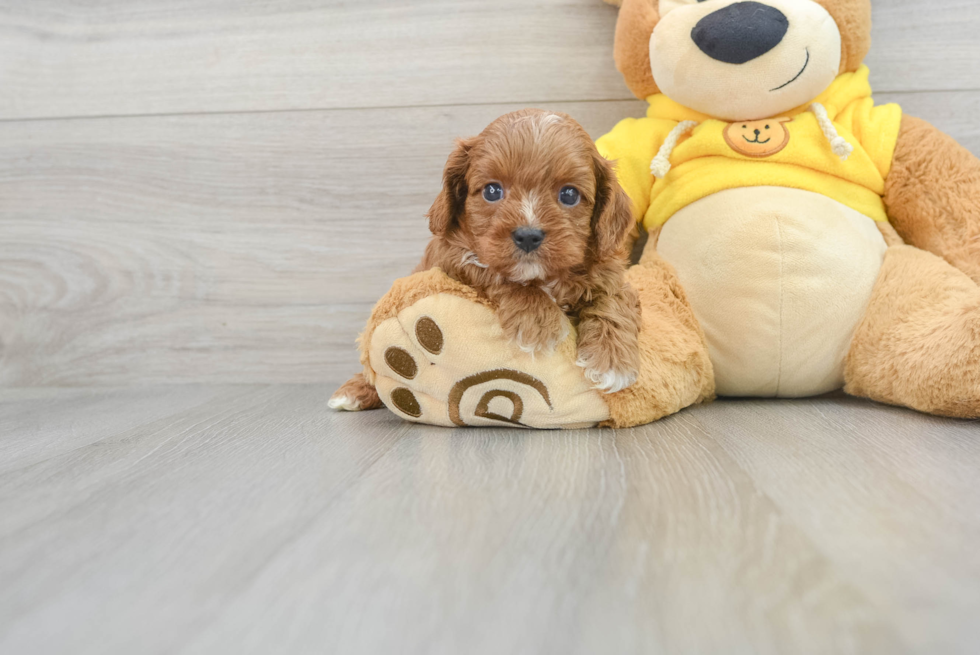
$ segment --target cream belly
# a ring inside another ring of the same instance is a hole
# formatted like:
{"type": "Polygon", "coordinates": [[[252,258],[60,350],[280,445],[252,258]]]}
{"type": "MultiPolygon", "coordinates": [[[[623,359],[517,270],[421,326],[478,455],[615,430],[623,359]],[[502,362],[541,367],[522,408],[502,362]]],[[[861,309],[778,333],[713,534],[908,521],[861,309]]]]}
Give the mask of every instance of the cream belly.
{"type": "Polygon", "coordinates": [[[844,364],[854,331],[865,312],[887,248],[875,221],[829,198],[812,192],[778,187],[754,187],[722,191],[691,205],[674,215],[661,230],[657,250],[676,270],[706,335],[720,396],[802,397],[828,392],[842,387],[844,364]]]}

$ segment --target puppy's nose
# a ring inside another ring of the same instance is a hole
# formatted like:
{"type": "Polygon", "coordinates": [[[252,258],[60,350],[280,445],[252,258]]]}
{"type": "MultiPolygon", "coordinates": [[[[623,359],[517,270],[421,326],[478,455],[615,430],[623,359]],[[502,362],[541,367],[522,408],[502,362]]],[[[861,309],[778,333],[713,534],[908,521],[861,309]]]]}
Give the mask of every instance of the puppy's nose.
{"type": "Polygon", "coordinates": [[[710,57],[721,62],[733,64],[743,64],[762,56],[776,47],[784,39],[789,27],[789,22],[786,16],[776,8],[757,2],[739,2],[718,10],[704,17],[694,28],[691,35],[693,40],[702,51],[710,57]]]}
{"type": "Polygon", "coordinates": [[[530,253],[538,249],[544,240],[545,234],[541,229],[529,227],[521,227],[512,231],[512,240],[518,248],[526,253],[530,253]]]}

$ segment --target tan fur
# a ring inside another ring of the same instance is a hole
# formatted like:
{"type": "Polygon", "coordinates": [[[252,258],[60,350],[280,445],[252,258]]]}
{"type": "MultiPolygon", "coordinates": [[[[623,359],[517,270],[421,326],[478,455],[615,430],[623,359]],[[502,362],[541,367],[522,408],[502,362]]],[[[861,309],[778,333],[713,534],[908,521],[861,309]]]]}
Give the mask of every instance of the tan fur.
{"type": "Polygon", "coordinates": [[[482,296],[470,287],[463,286],[446,277],[440,269],[432,268],[421,272],[411,278],[402,278],[395,281],[391,289],[375,306],[364,331],[358,338],[360,361],[364,368],[366,380],[373,385],[373,373],[370,368],[368,355],[369,347],[375,327],[387,319],[397,316],[399,312],[426,297],[443,293],[451,293],[465,299],[496,309],[495,305],[488,299],[482,296]]]}
{"type": "Polygon", "coordinates": [[[495,308],[489,300],[481,296],[472,288],[463,286],[449,279],[437,267],[420,273],[410,278],[403,278],[395,281],[391,289],[374,307],[365,329],[357,339],[363,372],[355,375],[345,383],[331,396],[331,400],[345,398],[357,401],[360,405],[359,410],[377,409],[383,406],[375,388],[375,374],[370,365],[369,358],[370,343],[376,327],[385,321],[398,315],[402,310],[431,295],[442,293],[451,293],[467,300],[495,308]]]}
{"type": "MultiPolygon", "coordinates": [[[[617,68],[623,76],[627,85],[637,98],[644,99],[660,92],[653,78],[650,61],[650,39],[659,20],[658,0],[605,0],[611,4],[621,5],[616,31],[614,51],[617,68]]],[[[859,68],[870,49],[871,41],[871,0],[814,0],[829,12],[836,22],[841,33],[842,45],[841,72],[853,72],[859,68]]]]}
{"type": "Polygon", "coordinates": [[[360,361],[364,368],[366,381],[370,384],[374,384],[374,373],[371,369],[369,360],[370,344],[377,326],[391,318],[397,317],[400,312],[426,297],[446,293],[496,310],[496,305],[486,297],[479,294],[472,288],[451,279],[440,268],[432,268],[414,273],[411,277],[401,278],[395,281],[388,293],[383,296],[375,306],[364,330],[357,340],[360,354],[360,361]]]}
{"type": "Polygon", "coordinates": [[[888,251],[866,315],[857,329],[846,363],[846,392],[885,403],[904,406],[928,413],[963,418],[980,418],[980,287],[963,273],[936,256],[910,246],[896,246],[888,251]]]}
{"type": "Polygon", "coordinates": [[[877,222],[876,225],[885,242],[888,247],[892,247],[901,245],[905,245],[905,243],[901,237],[890,223],[884,222],[877,222]]]}
{"type": "Polygon", "coordinates": [[[853,72],[859,69],[870,50],[871,44],[872,15],[871,0],[814,0],[828,11],[836,23],[840,32],[842,41],[842,54],[840,72],[853,72]]]}
{"type": "Polygon", "coordinates": [[[660,92],[653,78],[650,61],[650,38],[659,20],[657,0],[623,0],[617,21],[614,48],[614,56],[617,69],[622,74],[627,85],[637,98],[644,99],[660,92]]]}
{"type": "Polygon", "coordinates": [[[648,246],[641,262],[630,269],[628,276],[631,286],[636,289],[643,309],[640,337],[641,376],[633,387],[607,397],[611,418],[603,425],[619,428],[645,424],[675,413],[687,407],[712,400],[715,396],[714,375],[705,336],[672,267],[657,254],[654,248],[648,246]]]}
{"type": "Polygon", "coordinates": [[[885,200],[891,222],[905,242],[942,257],[980,284],[980,161],[954,140],[921,119],[904,116],[892,169],[886,181],[885,200]]]}

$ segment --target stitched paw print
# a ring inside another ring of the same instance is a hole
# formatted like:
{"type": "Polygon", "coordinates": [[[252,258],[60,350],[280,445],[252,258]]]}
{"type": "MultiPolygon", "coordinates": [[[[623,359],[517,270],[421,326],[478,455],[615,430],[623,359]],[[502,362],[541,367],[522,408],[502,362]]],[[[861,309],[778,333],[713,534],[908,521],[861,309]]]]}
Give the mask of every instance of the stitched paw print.
{"type": "Polygon", "coordinates": [[[446,293],[425,297],[382,323],[374,330],[369,347],[370,364],[376,375],[375,383],[380,397],[387,407],[407,420],[445,426],[514,426],[540,428],[578,427],[595,425],[607,419],[610,411],[602,397],[585,378],[575,361],[575,336],[570,334],[554,353],[533,355],[523,352],[504,335],[494,314],[488,307],[446,293]]]}

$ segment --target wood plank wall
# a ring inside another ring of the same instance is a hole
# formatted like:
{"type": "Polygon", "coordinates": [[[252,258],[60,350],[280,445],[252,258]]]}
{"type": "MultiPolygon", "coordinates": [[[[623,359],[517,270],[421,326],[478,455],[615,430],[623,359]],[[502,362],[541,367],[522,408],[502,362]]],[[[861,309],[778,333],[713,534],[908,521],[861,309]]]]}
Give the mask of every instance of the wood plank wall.
{"type": "MultiPolygon", "coordinates": [[[[428,237],[423,215],[439,187],[439,173],[455,136],[474,134],[497,115],[526,105],[568,111],[598,137],[623,117],[643,114],[614,69],[611,51],[616,11],[597,0],[484,1],[480,0],[271,0],[257,4],[229,0],[103,0],[84,4],[63,0],[1,0],[0,5],[0,385],[120,385],[138,382],[335,382],[355,368],[354,339],[375,300],[416,262],[428,237]]],[[[872,74],[879,101],[900,101],[908,112],[927,118],[980,155],[980,6],[973,0],[876,0],[872,74]]]]}

